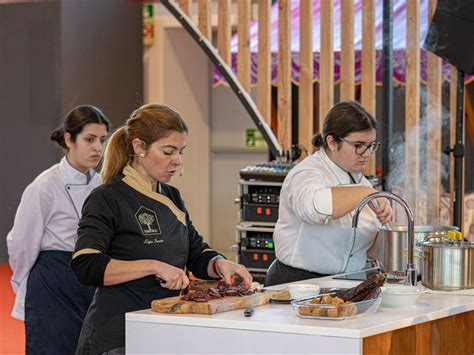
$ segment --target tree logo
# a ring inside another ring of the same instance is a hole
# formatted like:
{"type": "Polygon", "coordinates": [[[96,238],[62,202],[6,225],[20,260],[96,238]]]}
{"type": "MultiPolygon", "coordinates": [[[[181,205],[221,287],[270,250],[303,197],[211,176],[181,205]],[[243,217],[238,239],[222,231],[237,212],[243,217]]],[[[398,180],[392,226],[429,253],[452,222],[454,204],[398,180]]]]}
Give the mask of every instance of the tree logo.
{"type": "Polygon", "coordinates": [[[143,206],[142,205],[135,215],[136,219],[140,226],[143,235],[157,235],[161,234],[161,230],[159,225],[157,216],[155,212],[143,206]]]}

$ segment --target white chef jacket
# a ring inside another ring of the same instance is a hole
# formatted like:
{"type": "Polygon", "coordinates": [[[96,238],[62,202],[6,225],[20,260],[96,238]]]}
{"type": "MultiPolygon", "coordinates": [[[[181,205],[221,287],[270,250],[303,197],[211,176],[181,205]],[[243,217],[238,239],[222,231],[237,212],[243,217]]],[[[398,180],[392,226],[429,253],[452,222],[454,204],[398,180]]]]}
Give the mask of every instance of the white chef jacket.
{"type": "Polygon", "coordinates": [[[24,303],[28,276],[40,252],[45,250],[74,251],[77,234],[77,230],[83,204],[90,192],[101,183],[100,175],[93,171],[91,179],[88,184],[86,175],[71,166],[64,156],[61,161],[39,175],[24,191],[16,214],[13,227],[7,236],[7,243],[10,265],[13,272],[11,283],[16,296],[12,316],[24,321],[24,303]]]}
{"type": "Polygon", "coordinates": [[[332,196],[331,187],[348,186],[371,186],[370,182],[360,173],[351,173],[355,183],[351,179],[349,173],[340,167],[321,149],[296,165],[289,173],[285,179],[280,194],[279,217],[274,230],[274,237],[276,257],[283,263],[290,266],[322,274],[334,274],[361,270],[366,264],[366,252],[373,244],[380,224],[374,212],[366,205],[359,215],[358,227],[354,236],[352,228],[352,218],[354,211],[338,219],[332,219],[332,196]]]}

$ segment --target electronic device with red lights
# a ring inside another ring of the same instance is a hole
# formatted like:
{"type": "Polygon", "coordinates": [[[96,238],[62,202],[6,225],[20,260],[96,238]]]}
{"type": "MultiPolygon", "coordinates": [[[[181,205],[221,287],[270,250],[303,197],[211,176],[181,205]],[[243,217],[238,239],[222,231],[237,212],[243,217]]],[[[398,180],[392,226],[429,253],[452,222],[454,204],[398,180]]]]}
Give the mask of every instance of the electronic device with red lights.
{"type": "Polygon", "coordinates": [[[237,233],[236,239],[238,243],[238,262],[246,266],[251,273],[265,273],[268,268],[275,258],[273,239],[273,228],[269,227],[258,227],[258,226],[239,224],[236,229],[237,233]]]}
{"type": "Polygon", "coordinates": [[[272,162],[248,166],[240,171],[239,189],[240,195],[236,200],[239,204],[239,223],[236,229],[236,243],[233,247],[237,255],[236,261],[244,265],[252,275],[255,281],[263,283],[268,268],[275,259],[273,236],[274,227],[278,219],[278,212],[281,189],[284,179],[295,163],[287,163],[272,162]]]}
{"type": "Polygon", "coordinates": [[[241,180],[239,181],[241,192],[240,196],[241,212],[241,220],[250,223],[260,222],[269,223],[275,223],[278,218],[278,213],[279,197],[282,184],[281,182],[271,182],[253,181],[241,180]]]}

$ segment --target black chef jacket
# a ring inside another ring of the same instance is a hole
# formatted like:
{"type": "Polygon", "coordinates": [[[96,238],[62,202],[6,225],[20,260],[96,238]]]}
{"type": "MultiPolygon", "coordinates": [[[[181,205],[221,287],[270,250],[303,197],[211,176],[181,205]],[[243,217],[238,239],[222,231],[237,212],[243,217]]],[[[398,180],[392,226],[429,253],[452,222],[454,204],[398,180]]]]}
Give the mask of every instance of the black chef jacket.
{"type": "Polygon", "coordinates": [[[152,191],[150,183],[139,173],[128,165],[124,170],[124,175],[94,190],[85,202],[78,230],[78,238],[71,266],[81,282],[98,287],[93,301],[85,318],[76,354],[94,354],[121,347],[125,345],[125,313],[150,308],[151,300],[174,296],[179,292],[162,288],[153,275],[116,285],[110,286],[103,286],[104,271],[111,258],[122,260],[156,259],[182,269],[186,267],[198,278],[209,279],[207,269],[209,261],[219,254],[211,249],[194,228],[177,189],[165,184],[159,184],[160,193],[152,191]]]}

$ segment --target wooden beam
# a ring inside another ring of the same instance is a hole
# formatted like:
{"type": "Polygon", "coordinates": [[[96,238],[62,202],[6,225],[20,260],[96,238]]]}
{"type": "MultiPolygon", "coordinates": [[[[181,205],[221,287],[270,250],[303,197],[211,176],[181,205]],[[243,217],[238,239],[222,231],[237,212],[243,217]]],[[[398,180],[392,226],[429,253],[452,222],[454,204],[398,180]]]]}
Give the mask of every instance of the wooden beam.
{"type": "Polygon", "coordinates": [[[313,17],[313,2],[306,0],[300,0],[300,76],[298,112],[299,113],[298,128],[298,142],[307,148],[308,152],[312,151],[311,139],[314,133],[313,120],[313,56],[312,39],[313,17]]]}
{"type": "Polygon", "coordinates": [[[271,35],[271,23],[270,19],[271,11],[271,0],[259,0],[258,5],[258,53],[257,57],[258,65],[257,88],[257,106],[262,116],[269,125],[271,124],[271,35]]]}
{"type": "MultiPolygon", "coordinates": [[[[375,60],[375,0],[363,0],[362,5],[362,27],[361,80],[361,104],[367,111],[375,117],[376,115],[376,82],[375,71],[376,71],[375,60]]],[[[370,160],[364,172],[365,176],[375,176],[375,155],[373,155],[370,160]]]]}
{"type": "Polygon", "coordinates": [[[231,65],[231,52],[230,48],[231,30],[231,0],[218,0],[218,21],[217,44],[218,52],[226,64],[231,65]]]}
{"type": "Polygon", "coordinates": [[[211,23],[211,22],[210,0],[198,0],[198,25],[199,29],[204,36],[209,40],[212,40],[211,23]]]}
{"type": "Polygon", "coordinates": [[[291,0],[279,0],[279,19],[278,38],[279,42],[278,59],[278,135],[279,141],[282,146],[283,150],[288,150],[291,145],[291,87],[291,26],[290,28],[291,18],[290,8],[291,0]]]}
{"type": "Polygon", "coordinates": [[[191,4],[190,0],[179,0],[179,5],[182,11],[188,16],[192,15],[190,14],[191,8],[191,4]]]}
{"type": "Polygon", "coordinates": [[[347,101],[354,100],[354,92],[355,61],[354,42],[354,0],[343,0],[341,3],[341,50],[340,55],[341,65],[341,69],[340,101],[347,101]]]}
{"type": "MultiPolygon", "coordinates": [[[[457,75],[458,75],[456,67],[451,66],[450,79],[450,94],[449,105],[450,111],[450,134],[449,145],[452,150],[456,141],[456,111],[457,79],[457,75]]],[[[455,160],[452,154],[449,155],[450,167],[450,177],[449,181],[450,191],[450,225],[454,225],[454,201],[455,203],[454,186],[455,181],[454,178],[454,162],[455,160]]]]}
{"type": "MultiPolygon", "coordinates": [[[[430,192],[426,194],[427,218],[427,224],[434,225],[440,225],[441,201],[441,145],[442,137],[441,133],[442,125],[441,107],[442,109],[441,72],[441,59],[428,51],[427,105],[426,111],[427,133],[427,163],[426,167],[427,175],[427,182],[426,189],[430,192]]],[[[428,23],[430,23],[436,9],[436,0],[429,0],[428,23]]]]}
{"type": "Polygon", "coordinates": [[[420,164],[419,159],[420,155],[419,150],[420,87],[420,48],[419,44],[420,22],[420,0],[412,0],[407,2],[407,20],[406,77],[405,119],[405,132],[406,136],[405,147],[405,162],[406,166],[405,173],[406,178],[405,183],[405,197],[413,210],[415,216],[415,220],[419,222],[420,212],[419,196],[421,185],[419,181],[420,164]]]}
{"type": "Polygon", "coordinates": [[[238,34],[238,45],[237,68],[238,78],[240,83],[247,92],[250,92],[250,0],[240,0],[237,2],[238,20],[237,30],[238,34]]]}
{"type": "Polygon", "coordinates": [[[322,128],[325,116],[332,107],[334,103],[334,64],[333,41],[333,0],[320,1],[320,16],[321,20],[320,33],[321,40],[320,61],[319,86],[320,86],[320,104],[319,127],[319,132],[322,132],[322,128]]]}

